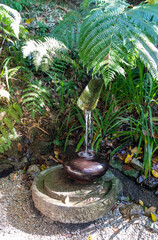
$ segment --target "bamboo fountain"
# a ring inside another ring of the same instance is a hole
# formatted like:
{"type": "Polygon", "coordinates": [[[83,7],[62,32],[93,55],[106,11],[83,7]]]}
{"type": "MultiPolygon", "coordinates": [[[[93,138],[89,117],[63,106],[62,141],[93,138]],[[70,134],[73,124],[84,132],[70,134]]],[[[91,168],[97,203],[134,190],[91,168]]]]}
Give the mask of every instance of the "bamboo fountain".
{"type": "Polygon", "coordinates": [[[103,80],[95,78],[91,80],[79,98],[77,104],[85,113],[86,128],[85,149],[86,150],[73,155],[64,165],[59,165],[50,168],[40,173],[34,180],[32,190],[32,195],[35,206],[39,211],[54,221],[58,221],[64,223],[83,223],[95,220],[105,215],[111,208],[116,200],[116,195],[122,190],[122,186],[119,180],[108,170],[109,166],[108,160],[100,154],[96,154],[92,151],[91,146],[92,133],[91,126],[91,111],[96,107],[103,84],[103,80]]]}

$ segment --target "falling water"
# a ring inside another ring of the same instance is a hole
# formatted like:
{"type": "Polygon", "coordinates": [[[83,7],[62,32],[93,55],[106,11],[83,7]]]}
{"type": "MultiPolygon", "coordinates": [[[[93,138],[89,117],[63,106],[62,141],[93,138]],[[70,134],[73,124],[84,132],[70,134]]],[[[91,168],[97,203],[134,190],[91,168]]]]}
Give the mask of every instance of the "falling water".
{"type": "Polygon", "coordinates": [[[92,146],[92,136],[93,138],[92,129],[92,122],[91,111],[87,111],[86,109],[85,114],[85,123],[86,127],[85,138],[85,151],[82,151],[77,154],[80,156],[88,158],[86,157],[90,158],[93,157],[92,146]]]}
{"type": "Polygon", "coordinates": [[[91,115],[91,111],[85,111],[85,118],[86,128],[85,143],[85,154],[89,154],[87,153],[92,151],[92,124],[91,115]]]}

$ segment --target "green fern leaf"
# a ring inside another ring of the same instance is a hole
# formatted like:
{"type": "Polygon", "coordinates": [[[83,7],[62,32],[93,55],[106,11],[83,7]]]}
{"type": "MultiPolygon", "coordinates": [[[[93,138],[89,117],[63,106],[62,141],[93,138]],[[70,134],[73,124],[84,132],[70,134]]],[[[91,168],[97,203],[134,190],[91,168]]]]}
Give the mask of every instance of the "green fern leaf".
{"type": "Polygon", "coordinates": [[[17,38],[19,38],[19,28],[21,20],[21,17],[19,13],[14,9],[13,9],[6,5],[2,4],[0,4],[0,21],[5,24],[7,28],[5,29],[3,30],[5,30],[7,34],[11,35],[11,34],[17,38]]]}
{"type": "Polygon", "coordinates": [[[7,144],[7,143],[6,139],[2,136],[0,138],[0,145],[3,147],[4,151],[7,151],[9,147],[7,144]]]}
{"type": "Polygon", "coordinates": [[[14,126],[12,120],[7,116],[5,116],[3,120],[3,121],[11,132],[13,133],[13,130],[14,126]]]}
{"type": "Polygon", "coordinates": [[[5,126],[0,125],[0,130],[2,134],[2,135],[7,141],[8,145],[10,145],[11,141],[7,130],[5,130],[7,129],[3,127],[5,126]]]}
{"type": "Polygon", "coordinates": [[[106,84],[114,79],[117,73],[118,74],[124,75],[124,70],[123,65],[132,65],[135,63],[135,59],[139,57],[144,64],[148,69],[154,78],[158,79],[158,50],[155,46],[158,42],[158,4],[146,5],[142,5],[128,9],[129,4],[125,3],[125,1],[106,1],[98,1],[99,3],[95,9],[91,11],[89,15],[82,24],[79,42],[79,53],[84,65],[87,65],[87,71],[93,68],[93,74],[101,74],[103,77],[106,84]]]}
{"type": "MultiPolygon", "coordinates": [[[[2,146],[1,147],[1,143],[0,146],[0,153],[4,153],[4,150],[2,146]]],[[[0,142],[1,142],[1,136],[0,138],[0,142]]]]}
{"type": "Polygon", "coordinates": [[[22,110],[21,106],[17,103],[15,103],[17,102],[13,103],[13,107],[16,111],[20,117],[21,118],[23,113],[22,110]]]}
{"type": "Polygon", "coordinates": [[[20,123],[20,121],[19,117],[17,113],[13,108],[9,108],[7,112],[8,114],[8,116],[12,117],[15,121],[16,119],[16,122],[20,123]]]}

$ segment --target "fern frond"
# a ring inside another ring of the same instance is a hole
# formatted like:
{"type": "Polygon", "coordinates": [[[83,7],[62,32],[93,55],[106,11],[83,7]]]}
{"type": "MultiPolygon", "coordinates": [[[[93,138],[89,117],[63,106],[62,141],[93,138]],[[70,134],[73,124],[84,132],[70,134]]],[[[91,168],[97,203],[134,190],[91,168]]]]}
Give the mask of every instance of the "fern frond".
{"type": "Polygon", "coordinates": [[[11,141],[14,136],[15,139],[16,134],[16,130],[15,130],[14,126],[16,122],[20,122],[20,116],[22,116],[22,113],[19,105],[17,104],[19,103],[13,103],[13,104],[9,106],[9,108],[4,107],[0,106],[0,153],[4,153],[3,152],[8,150],[9,149],[11,145],[11,141]]]}
{"type": "Polygon", "coordinates": [[[42,114],[45,109],[50,103],[50,96],[49,89],[45,87],[42,86],[40,81],[37,81],[33,84],[29,83],[27,88],[24,91],[24,93],[22,97],[23,101],[23,103],[28,110],[30,112],[31,112],[33,119],[35,116],[36,112],[41,112],[42,114]]]}
{"type": "Polygon", "coordinates": [[[79,37],[82,20],[82,17],[80,13],[76,11],[72,11],[72,12],[67,13],[62,21],[54,28],[52,33],[52,37],[54,37],[63,43],[64,43],[67,48],[74,51],[78,51],[79,37]],[[62,35],[61,33],[62,30],[62,35]]]}
{"type": "Polygon", "coordinates": [[[112,0],[114,1],[105,0],[103,1],[98,1],[99,3],[94,10],[92,10],[82,25],[79,42],[79,53],[84,65],[87,65],[87,71],[93,68],[93,74],[100,73],[104,78],[105,83],[107,83],[115,78],[116,74],[124,74],[123,64],[129,65],[133,65],[138,56],[151,73],[154,79],[155,77],[158,81],[158,50],[155,46],[158,42],[158,4],[153,5],[143,5],[131,8],[128,8],[129,4],[124,1],[120,1],[112,0]]]}
{"type": "MultiPolygon", "coordinates": [[[[2,4],[0,4],[0,22],[5,25],[5,28],[3,28],[3,32],[4,30],[6,34],[12,35],[16,37],[17,38],[19,38],[19,30],[20,26],[21,18],[20,14],[14,9],[13,9],[6,5],[2,4]]],[[[1,28],[3,27],[2,25],[1,28]]]]}
{"type": "Polygon", "coordinates": [[[65,61],[72,62],[72,60],[65,54],[68,53],[68,50],[65,45],[61,42],[53,38],[45,38],[45,41],[43,42],[39,40],[38,41],[30,40],[27,43],[26,41],[26,45],[22,48],[22,50],[24,57],[29,57],[27,56],[32,55],[33,57],[33,62],[36,68],[37,69],[38,69],[40,65],[44,71],[46,71],[50,68],[49,67],[53,62],[55,58],[58,58],[65,61]]]}

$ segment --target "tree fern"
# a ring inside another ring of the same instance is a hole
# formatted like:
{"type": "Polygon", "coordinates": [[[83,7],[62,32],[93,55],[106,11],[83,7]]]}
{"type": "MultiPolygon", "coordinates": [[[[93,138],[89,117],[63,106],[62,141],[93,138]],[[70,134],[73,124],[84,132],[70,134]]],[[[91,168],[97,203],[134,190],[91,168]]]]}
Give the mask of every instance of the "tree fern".
{"type": "Polygon", "coordinates": [[[98,73],[102,75],[105,82],[105,84],[114,79],[116,74],[125,74],[122,63],[128,65],[132,65],[135,63],[135,59],[139,57],[151,73],[154,78],[158,79],[158,49],[155,47],[158,42],[158,4],[146,4],[134,7],[128,4],[124,1],[118,1],[114,0],[110,1],[101,0],[99,1],[92,1],[98,3],[95,9],[92,10],[82,25],[79,40],[79,53],[84,65],[87,65],[87,70],[93,69],[93,74],[98,73]]]}
{"type": "Polygon", "coordinates": [[[23,91],[24,93],[22,97],[23,101],[23,103],[28,110],[30,112],[31,112],[33,119],[35,116],[36,112],[40,112],[42,113],[44,112],[47,105],[49,105],[50,101],[50,94],[49,89],[43,86],[42,85],[41,81],[34,81],[34,83],[28,83],[28,87],[23,91]]]}

